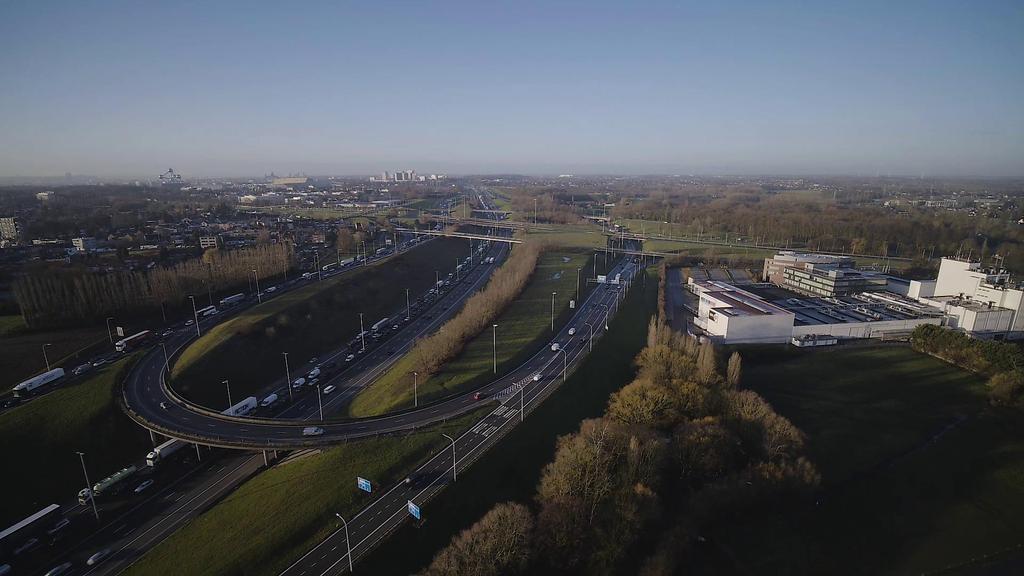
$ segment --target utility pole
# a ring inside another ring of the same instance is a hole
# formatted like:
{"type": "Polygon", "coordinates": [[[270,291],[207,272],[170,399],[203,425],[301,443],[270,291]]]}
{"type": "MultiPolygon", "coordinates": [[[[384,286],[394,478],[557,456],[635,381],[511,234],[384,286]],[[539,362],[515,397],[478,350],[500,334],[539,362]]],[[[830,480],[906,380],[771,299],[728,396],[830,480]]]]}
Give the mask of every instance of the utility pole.
{"type": "Polygon", "coordinates": [[[343,517],[338,513],[334,514],[343,522],[346,538],[347,555],[348,559],[350,573],[354,573],[353,565],[351,549],[350,545],[349,534],[348,530],[347,523],[343,517]]]}
{"type": "Polygon", "coordinates": [[[557,294],[557,292],[552,292],[551,309],[551,330],[553,333],[554,329],[554,315],[555,297],[557,294]]]}
{"type": "Polygon", "coordinates": [[[418,407],[418,372],[413,371],[414,381],[414,407],[418,407]]]}
{"type": "Polygon", "coordinates": [[[48,343],[42,345],[42,352],[43,354],[47,372],[49,372],[51,368],[50,367],[50,363],[49,363],[46,351],[46,347],[48,346],[52,346],[52,344],[48,343]]]}
{"type": "Polygon", "coordinates": [[[406,294],[407,306],[407,314],[406,318],[409,319],[411,318],[410,296],[410,290],[411,289],[407,288],[405,290],[406,294]]]}
{"type": "Polygon", "coordinates": [[[319,413],[321,424],[324,420],[323,411],[323,407],[321,391],[321,385],[317,383],[317,393],[319,408],[319,413]]]}
{"type": "Polygon", "coordinates": [[[447,434],[442,433],[442,437],[443,436],[451,441],[452,450],[453,458],[453,464],[452,468],[453,474],[453,482],[457,480],[457,476],[456,461],[457,463],[456,454],[456,444],[455,439],[447,434]]]}
{"type": "Polygon", "coordinates": [[[86,488],[97,522],[99,519],[99,514],[92,488],[87,472],[84,460],[84,452],[75,452],[79,455],[86,484],[86,488]]]}
{"type": "Polygon", "coordinates": [[[262,300],[261,299],[261,293],[258,282],[258,274],[256,269],[253,269],[252,271],[254,275],[255,281],[256,290],[258,301],[261,305],[262,300]]]}
{"type": "Polygon", "coordinates": [[[231,408],[233,405],[231,397],[229,382],[226,378],[223,382],[225,384],[227,392],[227,396],[229,408],[231,408]]]}
{"type": "Polygon", "coordinates": [[[493,373],[496,374],[496,329],[498,326],[498,324],[492,324],[492,346],[493,368],[493,373]]]}
{"type": "Polygon", "coordinates": [[[293,394],[292,385],[290,377],[290,373],[288,361],[288,352],[282,352],[284,358],[286,373],[286,386],[289,392],[290,403],[294,401],[293,394]]]}
{"type": "Polygon", "coordinates": [[[577,306],[579,306],[580,298],[580,280],[581,268],[579,267],[577,268],[576,291],[576,300],[577,306]]]}
{"type": "Polygon", "coordinates": [[[193,309],[195,325],[197,334],[197,338],[201,336],[200,328],[199,323],[195,302],[195,298],[192,294],[189,297],[191,301],[193,309]]]}

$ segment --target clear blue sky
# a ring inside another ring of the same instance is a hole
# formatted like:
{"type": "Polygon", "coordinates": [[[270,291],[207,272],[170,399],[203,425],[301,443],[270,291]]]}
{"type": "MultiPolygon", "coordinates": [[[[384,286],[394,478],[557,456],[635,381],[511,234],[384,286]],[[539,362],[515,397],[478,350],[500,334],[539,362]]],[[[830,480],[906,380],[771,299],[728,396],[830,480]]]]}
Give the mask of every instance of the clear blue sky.
{"type": "Polygon", "coordinates": [[[1024,1],[755,2],[445,2],[110,2],[37,0],[0,4],[0,175],[83,174],[153,176],[171,166],[188,176],[305,172],[311,174],[366,174],[399,168],[458,173],[806,173],[831,174],[1024,175],[1024,1]]]}

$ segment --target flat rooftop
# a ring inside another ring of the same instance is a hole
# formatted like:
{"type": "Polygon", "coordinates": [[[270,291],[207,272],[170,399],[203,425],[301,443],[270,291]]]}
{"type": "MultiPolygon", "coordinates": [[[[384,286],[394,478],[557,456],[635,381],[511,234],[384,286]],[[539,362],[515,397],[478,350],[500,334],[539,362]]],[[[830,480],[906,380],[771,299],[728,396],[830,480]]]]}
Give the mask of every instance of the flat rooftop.
{"type": "Polygon", "coordinates": [[[791,298],[773,301],[775,304],[793,313],[796,317],[795,324],[799,326],[832,324],[911,320],[929,317],[937,317],[942,315],[935,310],[895,293],[882,291],[880,292],[868,292],[839,297],[791,298]]]}
{"type": "Polygon", "coordinates": [[[722,304],[711,308],[717,312],[730,316],[764,316],[786,314],[790,314],[789,311],[766,300],[757,295],[724,282],[713,280],[699,280],[693,279],[692,283],[697,287],[701,296],[706,295],[722,304]]]}

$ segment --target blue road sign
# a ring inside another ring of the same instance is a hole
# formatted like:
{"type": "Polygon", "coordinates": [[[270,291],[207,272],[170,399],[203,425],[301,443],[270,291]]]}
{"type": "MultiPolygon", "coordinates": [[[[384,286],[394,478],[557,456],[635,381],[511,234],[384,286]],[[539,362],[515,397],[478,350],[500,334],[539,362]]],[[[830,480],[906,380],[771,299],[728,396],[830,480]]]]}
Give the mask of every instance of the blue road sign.
{"type": "Polygon", "coordinates": [[[368,493],[372,493],[372,487],[370,481],[361,477],[357,477],[357,485],[358,489],[362,490],[368,493]]]}
{"type": "Polygon", "coordinates": [[[421,518],[419,505],[418,506],[411,501],[408,501],[407,506],[409,514],[418,520],[421,518]]]}

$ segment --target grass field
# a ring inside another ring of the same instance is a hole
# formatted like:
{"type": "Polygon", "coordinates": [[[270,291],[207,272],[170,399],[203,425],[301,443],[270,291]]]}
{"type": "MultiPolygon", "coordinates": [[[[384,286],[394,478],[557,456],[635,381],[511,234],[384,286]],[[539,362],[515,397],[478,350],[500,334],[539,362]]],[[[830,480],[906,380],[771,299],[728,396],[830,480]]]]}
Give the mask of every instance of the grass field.
{"type": "MultiPolygon", "coordinates": [[[[556,329],[570,317],[569,301],[575,298],[578,267],[585,269],[580,278],[581,291],[585,290],[592,255],[589,251],[546,251],[539,260],[534,274],[521,294],[496,320],[498,375],[516,367],[534,353],[551,335],[551,292],[557,292],[555,299],[556,329]]],[[[493,379],[492,330],[488,328],[470,341],[459,356],[447,364],[441,372],[427,379],[421,378],[418,387],[419,401],[423,403],[473,388],[493,379]]],[[[350,416],[370,416],[413,407],[412,362],[407,356],[368,388],[364,389],[348,407],[350,416]]]]}
{"type": "Polygon", "coordinates": [[[551,231],[534,230],[527,233],[529,237],[538,239],[559,246],[577,248],[603,248],[606,244],[605,237],[600,227],[592,224],[579,224],[575,225],[563,225],[551,226],[555,229],[551,231]]]}
{"type": "MultiPolygon", "coordinates": [[[[0,390],[6,391],[27,378],[46,370],[42,349],[47,343],[46,353],[51,365],[55,367],[66,362],[70,368],[74,368],[76,353],[89,349],[94,352],[99,348],[111,350],[105,326],[56,330],[34,331],[13,328],[13,333],[0,337],[0,347],[4,351],[0,356],[0,390]]],[[[9,328],[17,325],[21,317],[5,316],[4,325],[9,328]]],[[[83,352],[82,363],[90,355],[83,352]]]]}
{"type": "Polygon", "coordinates": [[[715,536],[746,573],[916,574],[934,571],[1024,543],[1024,427],[1019,413],[1008,413],[989,408],[980,378],[905,347],[855,347],[796,355],[782,361],[760,354],[747,363],[744,380],[769,400],[779,413],[789,418],[808,435],[809,455],[822,473],[823,489],[818,505],[721,527],[715,536]]]}
{"type": "Polygon", "coordinates": [[[338,512],[350,518],[374,498],[356,489],[356,475],[368,478],[381,489],[397,481],[447,443],[442,434],[456,435],[477,421],[482,414],[473,413],[447,423],[402,436],[383,437],[346,444],[272,468],[251,479],[215,507],[198,517],[148,553],[128,570],[126,574],[188,574],[192,575],[259,574],[276,575],[340,525],[333,513],[338,512]]]}
{"type": "Polygon", "coordinates": [[[405,525],[372,554],[356,565],[356,571],[365,574],[410,574],[421,570],[441,547],[447,545],[453,535],[472,524],[496,503],[512,500],[529,503],[535,493],[542,468],[553,458],[557,436],[576,431],[582,419],[600,416],[604,411],[609,395],[633,379],[635,371],[633,359],[645,343],[647,322],[656,307],[657,275],[648,277],[645,293],[639,280],[611,323],[609,332],[595,344],[593,353],[565,383],[513,430],[470,468],[460,472],[458,490],[447,490],[421,509],[428,523],[424,530],[405,525]]]}
{"type": "Polygon", "coordinates": [[[117,408],[114,399],[114,386],[132,360],[127,358],[109,366],[78,385],[52,392],[0,415],[0,442],[5,448],[5,467],[0,475],[6,496],[0,504],[0,525],[6,526],[51,503],[61,503],[75,494],[84,485],[79,458],[74,451],[85,451],[90,475],[95,481],[144,454],[150,447],[148,435],[117,408]]]}
{"type": "Polygon", "coordinates": [[[19,315],[11,315],[7,316],[0,316],[0,337],[5,337],[16,333],[26,328],[23,317],[19,315]]]}
{"type": "Polygon", "coordinates": [[[233,397],[242,398],[262,389],[272,378],[284,374],[283,352],[289,352],[289,362],[292,368],[300,366],[314,356],[342,345],[359,332],[359,313],[364,313],[364,325],[368,327],[381,318],[392,313],[405,302],[405,289],[409,288],[413,296],[426,291],[435,281],[435,271],[439,266],[442,277],[454,269],[456,257],[468,251],[467,240],[438,239],[388,260],[287,293],[246,311],[211,330],[185,350],[173,369],[173,384],[176,390],[194,402],[215,408],[226,408],[226,399],[221,381],[230,379],[233,397]]]}

